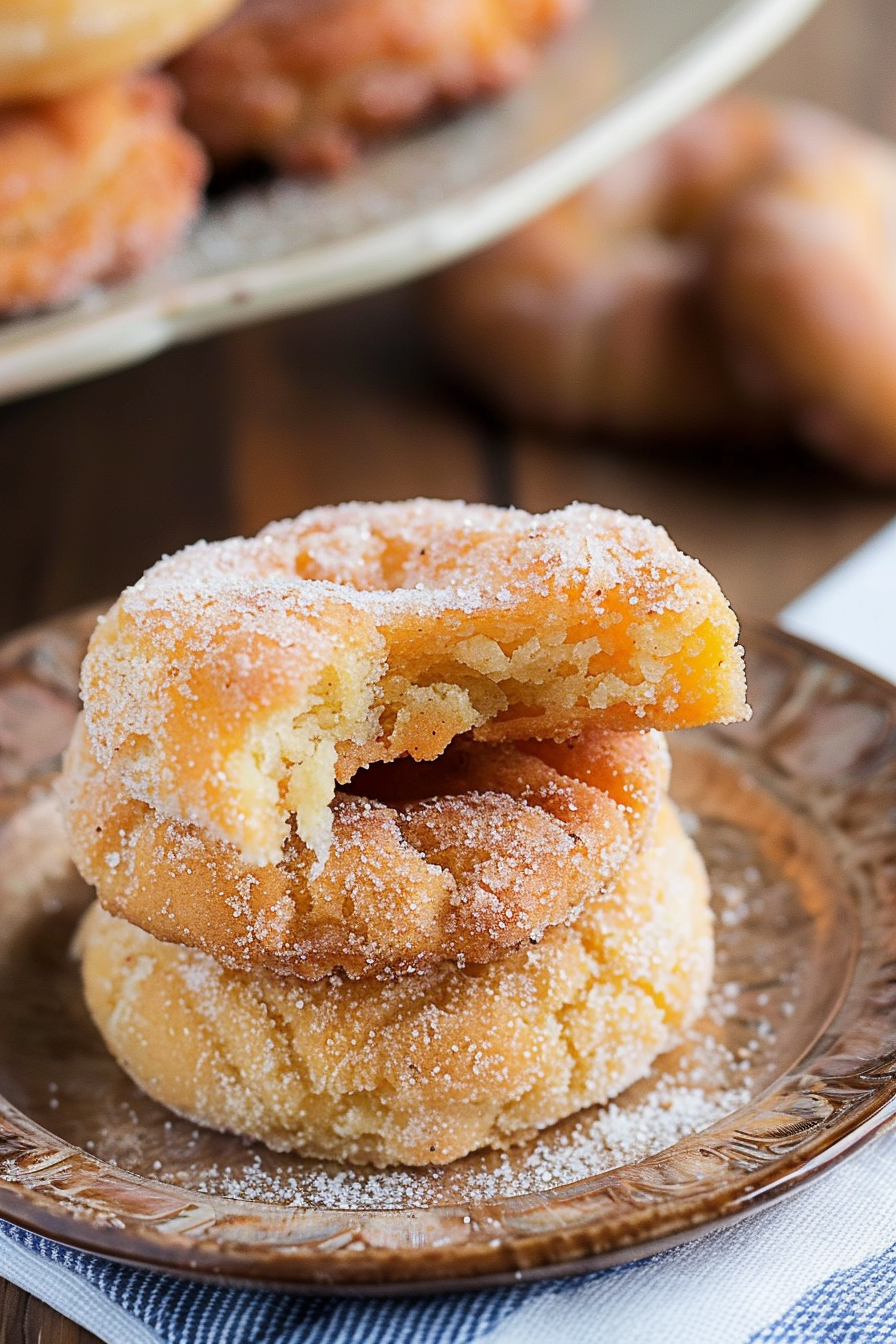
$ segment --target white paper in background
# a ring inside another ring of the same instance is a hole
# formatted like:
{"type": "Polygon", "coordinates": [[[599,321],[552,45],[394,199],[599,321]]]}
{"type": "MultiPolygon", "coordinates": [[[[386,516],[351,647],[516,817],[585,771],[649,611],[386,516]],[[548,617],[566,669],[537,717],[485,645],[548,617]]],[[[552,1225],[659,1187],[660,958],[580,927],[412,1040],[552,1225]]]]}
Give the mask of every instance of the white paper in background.
{"type": "Polygon", "coordinates": [[[824,647],[890,680],[896,681],[896,523],[895,519],[861,548],[810,588],[780,613],[779,623],[788,631],[824,647]]]}

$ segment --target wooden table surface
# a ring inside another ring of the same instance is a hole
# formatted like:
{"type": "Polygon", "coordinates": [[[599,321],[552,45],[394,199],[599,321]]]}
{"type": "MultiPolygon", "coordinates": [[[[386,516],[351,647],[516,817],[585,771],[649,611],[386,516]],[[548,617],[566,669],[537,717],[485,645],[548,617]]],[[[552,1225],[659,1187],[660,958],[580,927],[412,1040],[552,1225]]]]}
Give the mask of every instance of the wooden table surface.
{"type": "MultiPolygon", "coordinates": [[[[737,610],[770,616],[896,513],[896,494],[861,486],[791,451],[760,458],[733,457],[722,445],[698,456],[640,451],[608,443],[504,432],[459,398],[429,363],[415,326],[413,290],[400,290],[168,352],[146,365],[0,409],[0,477],[4,482],[4,524],[0,532],[0,630],[5,631],[68,607],[117,592],[160,555],[195,539],[254,531],[265,522],[320,503],[426,494],[521,505],[538,511],[579,498],[641,512],[666,525],[680,546],[699,557],[715,572],[737,610]]],[[[896,84],[889,76],[896,45],[896,5],[890,0],[829,0],[816,17],[748,82],[756,88],[814,98],[896,137],[896,84]]],[[[86,1344],[94,1337],[0,1279],[0,1344],[86,1344]]]]}

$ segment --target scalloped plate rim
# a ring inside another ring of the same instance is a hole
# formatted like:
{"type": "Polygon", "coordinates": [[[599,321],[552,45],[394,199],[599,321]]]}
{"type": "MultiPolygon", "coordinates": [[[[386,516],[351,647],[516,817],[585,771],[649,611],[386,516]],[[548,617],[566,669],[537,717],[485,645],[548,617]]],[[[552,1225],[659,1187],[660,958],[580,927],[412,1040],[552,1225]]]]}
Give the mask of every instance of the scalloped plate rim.
{"type": "MultiPolygon", "coordinates": [[[[230,1267],[218,1272],[203,1264],[189,1265],[165,1260],[164,1239],[148,1237],[145,1249],[134,1253],[108,1246],[105,1227],[91,1224],[47,1203],[43,1196],[38,1203],[13,1182],[0,1181],[0,1215],[20,1227],[82,1251],[98,1254],[128,1265],[238,1286],[275,1288],[297,1293],[378,1296],[490,1287],[582,1274],[649,1256],[732,1223],[785,1198],[818,1177],[873,1138],[896,1117],[896,1069],[859,1114],[828,1141],[820,1134],[807,1155],[786,1154],[770,1164],[756,1181],[732,1182],[733,1196],[713,1207],[711,1195],[690,1202],[696,1206],[688,1212],[684,1205],[676,1227],[598,1252],[515,1269],[460,1276],[369,1282],[301,1280],[272,1273],[241,1274],[239,1259],[256,1251],[270,1267],[275,1264],[274,1246],[256,1242],[235,1256],[236,1245],[221,1251],[221,1259],[229,1259],[230,1267]]],[[[801,663],[818,662],[849,675],[888,699],[896,717],[896,688],[892,683],[809,641],[767,622],[749,622],[746,629],[758,639],[789,650],[801,663]]],[[[174,1200],[181,1194],[185,1205],[203,1203],[202,1195],[118,1169],[116,1174],[174,1200]]],[[[107,1165],[56,1136],[5,1102],[6,1114],[22,1115],[25,1129],[46,1138],[52,1145],[81,1154],[100,1169],[107,1165]]],[[[540,1196],[518,1196],[501,1203],[537,1202],[540,1196]]],[[[774,1089],[774,1082],[747,1103],[750,1107],[774,1089]]],[[[384,1255],[401,1258],[402,1250],[383,1248],[384,1255]]],[[[220,1196],[207,1196],[213,1202],[231,1203],[220,1196]]],[[[545,1192],[545,1198],[575,1186],[545,1192]]],[[[637,1170],[638,1162],[617,1170],[637,1170]]],[[[333,1216],[352,1212],[339,1208],[333,1216]]],[[[285,1260],[280,1259],[277,1268],[285,1268],[285,1260]]]]}

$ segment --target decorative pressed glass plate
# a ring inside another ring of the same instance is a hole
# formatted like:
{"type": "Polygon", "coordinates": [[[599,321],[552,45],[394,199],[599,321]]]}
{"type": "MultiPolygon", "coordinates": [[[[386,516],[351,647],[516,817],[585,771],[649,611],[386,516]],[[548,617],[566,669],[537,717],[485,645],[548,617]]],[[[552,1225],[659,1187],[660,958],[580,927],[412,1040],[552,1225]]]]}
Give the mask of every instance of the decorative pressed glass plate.
{"type": "Polygon", "coordinates": [[[92,896],[66,858],[50,786],[77,709],[77,671],[95,613],[86,612],[33,627],[0,646],[0,1216],[68,1244],[148,1267],[294,1289],[388,1290],[457,1287],[581,1272],[650,1253],[756,1210],[788,1193],[870,1137],[896,1110],[896,688],[774,628],[747,629],[748,674],[754,717],[749,724],[677,735],[673,793],[710,867],[717,920],[717,977],[707,1014],[676,1051],[612,1105],[580,1113],[506,1154],[474,1154],[445,1168],[379,1172],[284,1156],[180,1120],[141,1094],[107,1054],[85,1011],[69,946],[76,920],[92,896]]]}
{"type": "Polygon", "coordinates": [[[133,282],[91,292],[80,302],[58,312],[0,323],[0,401],[134,362],[178,341],[383,287],[436,266],[493,239],[561,199],[603,167],[722,90],[782,41],[817,4],[819,0],[592,0],[589,15],[549,49],[530,82],[518,92],[407,135],[364,157],[356,170],[332,182],[279,181],[230,193],[212,203],[176,258],[133,282]]]}

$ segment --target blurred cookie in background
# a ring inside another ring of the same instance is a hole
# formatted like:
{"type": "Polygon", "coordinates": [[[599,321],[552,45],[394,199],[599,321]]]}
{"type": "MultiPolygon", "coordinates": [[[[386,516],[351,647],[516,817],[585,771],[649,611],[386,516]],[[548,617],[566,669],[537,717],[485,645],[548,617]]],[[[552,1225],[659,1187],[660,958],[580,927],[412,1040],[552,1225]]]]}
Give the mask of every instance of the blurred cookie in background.
{"type": "Polygon", "coordinates": [[[608,428],[628,434],[669,435],[711,434],[737,425],[752,412],[727,366],[704,291],[706,259],[700,236],[734,190],[751,177],[767,155],[776,129],[768,107],[748,99],[730,99],[709,108],[611,168],[579,193],[505,239],[432,278],[425,289],[427,313],[436,344],[454,371],[513,417],[566,429],[608,428]]]}
{"type": "Polygon", "coordinates": [[[422,288],[425,317],[435,345],[450,370],[507,416],[545,426],[674,440],[730,435],[752,442],[784,440],[795,433],[809,445],[872,481],[896,481],[896,250],[891,227],[896,196],[896,153],[890,145],[830,114],[804,106],[736,96],[723,99],[605,172],[586,189],[500,242],[429,279],[422,288]]]}
{"type": "Polygon", "coordinates": [[[764,172],[734,197],[720,220],[710,248],[708,284],[717,318],[743,386],[793,423],[804,442],[864,478],[883,484],[896,481],[896,148],[820,108],[788,108],[785,136],[764,172]]]}
{"type": "Polygon", "coordinates": [[[106,78],[121,75],[168,58],[222,18],[235,4],[237,0],[139,0],[46,0],[4,0],[0,10],[0,102],[45,99],[78,90],[106,78]]]}
{"type": "Polygon", "coordinates": [[[206,174],[205,158],[199,145],[176,122],[177,94],[171,82],[160,75],[142,75],[39,103],[0,109],[0,313],[9,314],[67,301],[93,282],[119,279],[146,268],[174,248],[199,207],[206,174]]]}
{"type": "Polygon", "coordinates": [[[245,0],[233,16],[173,63],[172,70],[184,90],[186,123],[203,140],[216,164],[228,165],[250,157],[266,159],[285,172],[338,172],[351,164],[365,144],[446,108],[509,89],[525,78],[542,44],[584,9],[588,0],[245,0]]]}

